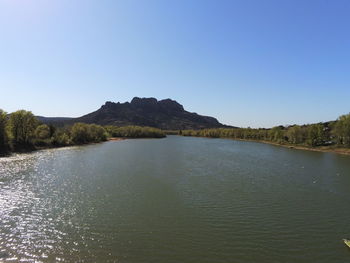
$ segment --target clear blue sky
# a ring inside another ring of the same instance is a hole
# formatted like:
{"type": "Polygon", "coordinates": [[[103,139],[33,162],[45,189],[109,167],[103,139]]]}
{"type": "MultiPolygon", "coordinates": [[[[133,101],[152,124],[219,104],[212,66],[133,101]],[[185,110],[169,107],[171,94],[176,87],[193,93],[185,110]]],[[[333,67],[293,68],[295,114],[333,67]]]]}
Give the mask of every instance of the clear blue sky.
{"type": "Polygon", "coordinates": [[[234,0],[224,1],[158,0],[124,0],[0,0],[0,107],[9,112],[19,109],[31,110],[34,114],[48,116],[80,116],[97,109],[106,101],[129,101],[135,96],[143,97],[172,98],[183,104],[186,110],[216,117],[223,123],[245,127],[269,127],[281,124],[308,123],[331,120],[350,111],[350,0],[234,0]]]}

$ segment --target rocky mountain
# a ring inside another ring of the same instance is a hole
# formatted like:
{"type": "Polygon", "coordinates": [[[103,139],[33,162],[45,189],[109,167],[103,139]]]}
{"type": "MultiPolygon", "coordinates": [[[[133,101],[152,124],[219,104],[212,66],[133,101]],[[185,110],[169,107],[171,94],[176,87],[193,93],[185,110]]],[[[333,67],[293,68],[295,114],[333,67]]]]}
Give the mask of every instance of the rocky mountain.
{"type": "MultiPolygon", "coordinates": [[[[129,125],[148,126],[168,130],[193,129],[228,127],[218,122],[218,120],[212,117],[204,116],[186,111],[182,105],[175,101],[170,99],[158,100],[154,98],[144,98],[134,97],[131,102],[119,103],[107,102],[98,110],[78,118],[67,119],[63,121],[67,124],[76,122],[93,123],[104,125],[109,125],[124,126],[129,125]]],[[[59,119],[47,118],[46,120],[41,116],[41,120],[46,123],[55,121],[56,125],[59,119]]]]}

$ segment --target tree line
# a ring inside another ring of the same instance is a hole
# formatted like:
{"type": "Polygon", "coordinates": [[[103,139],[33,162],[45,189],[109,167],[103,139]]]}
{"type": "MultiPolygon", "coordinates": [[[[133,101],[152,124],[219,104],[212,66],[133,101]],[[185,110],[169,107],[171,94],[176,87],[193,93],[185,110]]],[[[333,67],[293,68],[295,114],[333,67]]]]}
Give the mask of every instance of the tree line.
{"type": "Polygon", "coordinates": [[[166,136],[165,132],[159,129],[150,127],[130,126],[124,126],[120,127],[116,126],[105,126],[105,128],[108,133],[111,137],[135,138],[161,138],[166,137],[166,136]]]}
{"type": "Polygon", "coordinates": [[[30,111],[20,110],[9,115],[0,109],[0,154],[5,154],[11,152],[34,150],[40,148],[59,147],[73,145],[80,145],[90,143],[95,143],[105,141],[110,137],[145,138],[158,138],[165,137],[165,133],[158,129],[147,127],[127,126],[129,127],[103,126],[94,124],[76,123],[70,126],[62,127],[58,127],[41,123],[38,120],[30,111]]]}
{"type": "Polygon", "coordinates": [[[57,128],[51,125],[47,125],[39,122],[35,116],[30,111],[20,110],[8,115],[2,110],[0,110],[0,152],[2,154],[14,151],[25,151],[45,147],[54,147],[84,144],[94,142],[106,141],[108,136],[106,130],[101,126],[93,124],[76,123],[70,127],[57,128]]]}
{"type": "MultiPolygon", "coordinates": [[[[110,137],[137,138],[162,138],[166,136],[165,132],[159,129],[150,127],[128,126],[123,127],[111,126],[102,126],[94,124],[76,123],[70,126],[62,127],[57,127],[41,123],[37,119],[30,111],[20,110],[9,115],[0,109],[0,153],[2,154],[14,151],[33,150],[38,148],[77,145],[105,141],[110,137]]],[[[314,147],[321,146],[333,145],[350,148],[350,113],[339,117],[336,121],[330,122],[306,125],[277,126],[270,129],[258,128],[260,129],[246,128],[225,128],[194,130],[187,130],[179,131],[178,134],[185,136],[195,136],[217,138],[227,138],[266,141],[282,144],[301,145],[314,147]]]]}
{"type": "Polygon", "coordinates": [[[253,140],[266,141],[284,144],[303,145],[312,147],[332,145],[350,148],[350,114],[339,116],[336,121],[330,122],[306,125],[277,126],[270,129],[258,128],[260,129],[246,128],[224,128],[195,130],[187,130],[179,131],[179,134],[185,136],[193,136],[217,138],[228,138],[248,140],[253,140]]]}

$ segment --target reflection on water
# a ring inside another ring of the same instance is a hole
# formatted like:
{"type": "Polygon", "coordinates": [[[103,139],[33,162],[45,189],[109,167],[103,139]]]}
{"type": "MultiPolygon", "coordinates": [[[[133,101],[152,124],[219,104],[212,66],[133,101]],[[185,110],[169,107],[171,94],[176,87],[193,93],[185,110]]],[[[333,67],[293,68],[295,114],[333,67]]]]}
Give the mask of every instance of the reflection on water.
{"type": "MultiPolygon", "coordinates": [[[[68,232],[57,229],[57,225],[64,224],[64,216],[69,216],[66,212],[62,213],[62,209],[55,207],[54,201],[60,189],[50,189],[50,196],[48,196],[46,187],[48,187],[55,171],[45,166],[49,160],[54,161],[55,151],[42,151],[32,154],[14,155],[14,156],[0,159],[0,182],[1,186],[0,199],[0,213],[1,223],[0,228],[1,234],[0,238],[1,254],[8,261],[30,261],[34,259],[47,259],[55,250],[59,250],[60,242],[68,232]]],[[[56,260],[61,259],[56,256],[56,260]]]]}
{"type": "Polygon", "coordinates": [[[350,157],[331,154],[300,151],[261,144],[218,139],[171,137],[158,140],[130,140],[86,146],[41,151],[30,154],[16,155],[0,159],[0,262],[51,262],[56,261],[75,262],[346,262],[350,256],[349,252],[341,243],[341,239],[350,235],[350,227],[347,223],[350,213],[348,206],[350,199],[350,157]]]}

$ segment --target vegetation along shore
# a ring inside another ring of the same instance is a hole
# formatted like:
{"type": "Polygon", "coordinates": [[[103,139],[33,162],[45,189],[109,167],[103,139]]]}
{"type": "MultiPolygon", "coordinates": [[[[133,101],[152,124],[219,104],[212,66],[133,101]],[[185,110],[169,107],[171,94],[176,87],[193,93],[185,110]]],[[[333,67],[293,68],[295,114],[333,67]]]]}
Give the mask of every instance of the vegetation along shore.
{"type": "Polygon", "coordinates": [[[192,130],[166,131],[157,128],[136,126],[121,126],[89,124],[79,122],[61,127],[48,124],[41,123],[30,111],[20,110],[10,114],[0,110],[0,154],[5,155],[12,152],[21,152],[39,149],[101,142],[109,139],[114,140],[125,138],[162,138],[169,134],[176,134],[184,136],[191,136],[215,138],[225,138],[239,140],[254,141],[298,149],[327,152],[331,152],[350,155],[350,114],[340,116],[336,121],[315,124],[303,125],[277,126],[270,129],[260,128],[256,129],[252,128],[213,128],[192,130]]]}
{"type": "Polygon", "coordinates": [[[191,136],[215,138],[226,138],[238,140],[254,141],[292,148],[298,149],[327,152],[332,152],[342,154],[350,154],[350,114],[339,116],[339,118],[335,121],[315,124],[303,125],[277,126],[270,129],[258,128],[260,129],[246,128],[224,128],[195,130],[184,130],[179,132],[180,135],[187,136],[191,136]]]}
{"type": "Polygon", "coordinates": [[[60,147],[64,146],[79,145],[102,142],[107,140],[111,137],[126,138],[161,138],[166,136],[164,132],[156,128],[132,126],[121,127],[111,126],[104,126],[93,124],[79,123],[75,123],[71,125],[62,127],[58,127],[41,123],[30,111],[20,110],[9,115],[0,109],[0,155],[6,155],[12,152],[25,152],[45,148],[60,147]]]}

